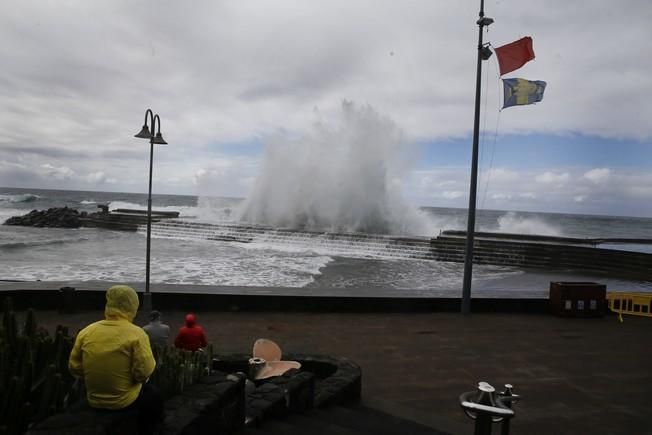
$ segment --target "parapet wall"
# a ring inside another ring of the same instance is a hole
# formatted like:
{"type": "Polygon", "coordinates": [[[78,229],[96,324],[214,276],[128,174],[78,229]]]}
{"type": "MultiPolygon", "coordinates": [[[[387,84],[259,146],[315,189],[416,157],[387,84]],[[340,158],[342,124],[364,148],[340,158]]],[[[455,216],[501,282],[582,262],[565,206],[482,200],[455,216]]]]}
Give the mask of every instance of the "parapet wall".
{"type": "MultiPolygon", "coordinates": [[[[355,295],[355,289],[351,290],[351,295],[318,296],[287,292],[274,293],[274,289],[268,289],[268,294],[240,293],[236,287],[227,294],[154,292],[152,296],[158,309],[165,310],[220,311],[292,312],[460,312],[460,299],[451,297],[416,297],[412,295],[400,296],[401,291],[396,291],[396,295],[374,296],[372,289],[363,295],[355,295]]],[[[0,297],[11,296],[15,309],[22,310],[29,308],[67,312],[90,310],[102,310],[105,304],[105,289],[111,284],[107,283],[103,290],[84,290],[83,286],[72,292],[61,292],[57,288],[32,290],[28,289],[0,290],[0,297]]],[[[543,313],[548,311],[548,298],[521,298],[474,298],[472,302],[473,312],[520,312],[543,313]]]]}
{"type": "MultiPolygon", "coordinates": [[[[474,263],[552,270],[579,270],[595,272],[606,275],[646,281],[652,281],[652,254],[600,248],[582,245],[603,243],[605,239],[576,239],[540,236],[510,235],[495,233],[477,233],[474,242],[474,263]]],[[[463,262],[465,253],[466,232],[445,232],[430,242],[436,260],[440,261],[463,262]]],[[[650,243],[646,240],[641,242],[650,243]]]]}

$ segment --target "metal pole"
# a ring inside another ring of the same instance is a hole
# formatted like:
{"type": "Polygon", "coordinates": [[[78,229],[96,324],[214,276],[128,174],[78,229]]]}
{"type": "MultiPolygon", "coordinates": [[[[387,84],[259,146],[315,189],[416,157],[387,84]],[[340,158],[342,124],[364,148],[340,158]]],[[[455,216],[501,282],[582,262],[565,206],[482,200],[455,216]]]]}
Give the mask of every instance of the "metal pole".
{"type": "MultiPolygon", "coordinates": [[[[146,282],[145,293],[143,297],[143,310],[147,313],[151,312],[152,308],[152,305],[150,289],[150,262],[151,240],[151,209],[152,201],[151,197],[152,193],[153,157],[154,142],[153,144],[153,136],[150,140],[150,155],[149,178],[148,200],[147,217],[146,255],[146,282]]],[[[152,132],[154,132],[154,121],[152,121],[152,132]]]]}
{"type": "Polygon", "coordinates": [[[483,34],[484,0],[481,0],[478,25],[479,29],[478,43],[475,106],[471,174],[467,226],[465,257],[461,313],[465,315],[470,315],[472,270],[476,204],[477,178],[478,160],[480,109],[482,60],[481,53],[483,42],[483,34]]]}

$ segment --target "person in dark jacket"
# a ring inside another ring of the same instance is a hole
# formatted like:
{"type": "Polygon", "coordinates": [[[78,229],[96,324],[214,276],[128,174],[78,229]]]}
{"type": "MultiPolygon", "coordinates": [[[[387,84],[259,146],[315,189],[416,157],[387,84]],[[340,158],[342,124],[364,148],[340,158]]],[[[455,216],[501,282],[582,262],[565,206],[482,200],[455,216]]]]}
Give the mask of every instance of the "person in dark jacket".
{"type": "Polygon", "coordinates": [[[162,323],[161,318],[161,313],[155,310],[150,313],[150,321],[147,325],[143,326],[143,330],[146,332],[149,337],[150,343],[153,349],[157,346],[163,347],[167,345],[169,334],[170,336],[170,329],[168,325],[162,323]]]}
{"type": "Polygon", "coordinates": [[[175,346],[178,348],[191,351],[196,351],[207,346],[207,339],[202,327],[196,324],[196,318],[194,314],[190,313],[185,316],[185,326],[181,327],[178,335],[175,340],[175,346]]]}

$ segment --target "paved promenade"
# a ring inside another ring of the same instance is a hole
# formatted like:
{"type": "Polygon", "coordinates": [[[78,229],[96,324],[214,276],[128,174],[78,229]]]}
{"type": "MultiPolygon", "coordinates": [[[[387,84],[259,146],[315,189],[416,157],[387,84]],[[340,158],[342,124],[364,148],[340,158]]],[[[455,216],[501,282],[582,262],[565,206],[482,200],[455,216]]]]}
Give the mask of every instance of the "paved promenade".
{"type": "MultiPolygon", "coordinates": [[[[289,352],[338,355],[349,357],[361,365],[363,373],[363,401],[369,405],[456,434],[474,433],[472,422],[463,416],[458,404],[458,394],[474,389],[478,381],[487,381],[498,388],[510,382],[524,398],[516,407],[516,416],[512,426],[512,434],[652,434],[652,319],[628,317],[621,324],[614,315],[599,319],[566,319],[540,314],[476,314],[466,317],[453,313],[354,313],[204,312],[197,306],[198,320],[205,328],[217,351],[249,353],[255,339],[261,337],[273,339],[289,352]]],[[[102,317],[101,311],[62,315],[52,311],[39,311],[39,322],[53,328],[58,322],[75,329],[102,317]]],[[[164,319],[174,331],[178,330],[185,312],[164,312],[164,319]]]]}

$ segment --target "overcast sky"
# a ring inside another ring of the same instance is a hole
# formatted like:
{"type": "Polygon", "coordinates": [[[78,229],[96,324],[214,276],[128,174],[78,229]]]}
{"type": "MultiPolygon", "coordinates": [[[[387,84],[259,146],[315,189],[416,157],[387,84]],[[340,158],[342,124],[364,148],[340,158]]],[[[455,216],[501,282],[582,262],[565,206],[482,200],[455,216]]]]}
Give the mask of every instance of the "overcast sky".
{"type": "MultiPolygon", "coordinates": [[[[478,1],[441,0],[415,1],[356,0],[302,1],[58,1],[3,0],[0,5],[0,186],[14,187],[146,192],[149,149],[146,141],[132,137],[141,128],[146,107],[161,115],[163,136],[170,144],[155,149],[154,192],[246,197],[261,169],[266,147],[281,135],[299,139],[310,132],[316,121],[337,127],[343,100],[370,107],[393,121],[403,134],[402,145],[412,164],[392,184],[401,186],[407,200],[418,205],[467,207],[476,57],[478,1]]],[[[539,1],[487,0],[485,13],[496,20],[484,37],[496,47],[528,35],[533,37],[536,59],[508,76],[548,82],[542,103],[499,111],[501,86],[494,57],[484,63],[483,134],[478,204],[479,208],[652,216],[652,26],[652,3],[647,0],[539,1]]]]}

